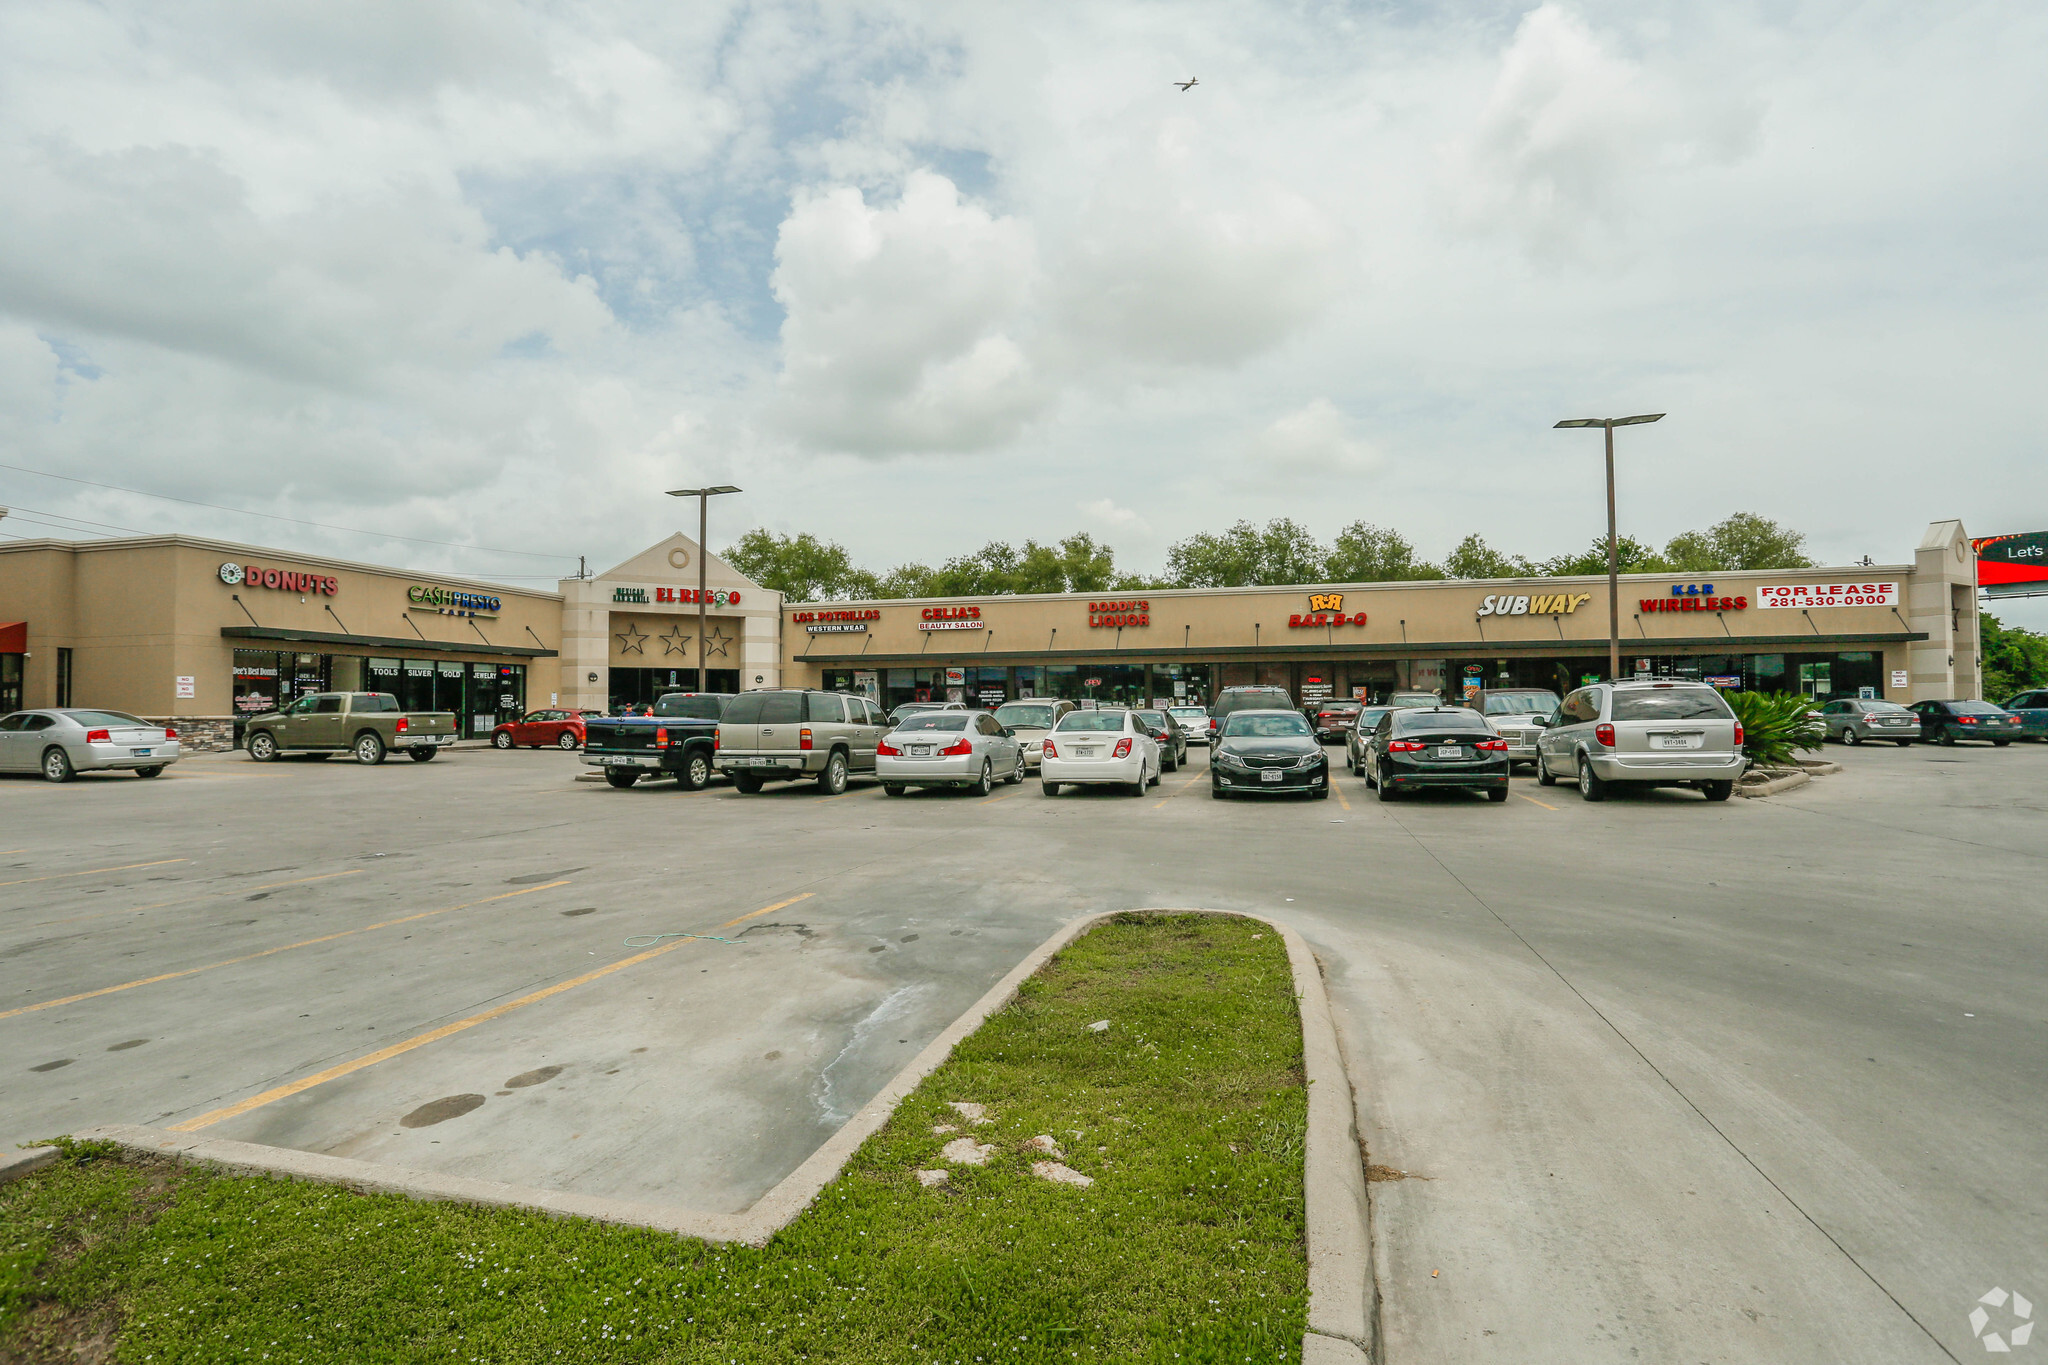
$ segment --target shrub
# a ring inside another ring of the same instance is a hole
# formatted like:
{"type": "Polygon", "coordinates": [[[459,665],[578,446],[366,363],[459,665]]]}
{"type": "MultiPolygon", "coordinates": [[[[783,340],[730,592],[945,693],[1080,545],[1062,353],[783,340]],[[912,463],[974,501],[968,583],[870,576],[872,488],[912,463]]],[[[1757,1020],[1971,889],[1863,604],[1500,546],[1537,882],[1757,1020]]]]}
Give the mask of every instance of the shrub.
{"type": "Polygon", "coordinates": [[[1744,752],[1755,765],[1773,767],[1792,766],[1796,750],[1820,750],[1826,728],[1809,714],[1815,708],[1814,700],[1804,695],[1781,693],[1734,692],[1725,697],[1744,729],[1744,752]]]}

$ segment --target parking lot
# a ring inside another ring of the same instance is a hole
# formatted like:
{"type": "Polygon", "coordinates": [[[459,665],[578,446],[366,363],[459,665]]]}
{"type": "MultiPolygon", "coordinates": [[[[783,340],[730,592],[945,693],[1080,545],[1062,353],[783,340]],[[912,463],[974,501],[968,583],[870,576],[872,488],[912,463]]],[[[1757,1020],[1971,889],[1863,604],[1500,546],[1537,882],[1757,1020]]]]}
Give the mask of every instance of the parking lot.
{"type": "Polygon", "coordinates": [[[1146,797],[1000,786],[993,796],[772,787],[759,795],[587,783],[577,754],[460,750],[428,765],[190,758],[160,779],[0,780],[0,1141],[21,1141],[103,1122],[149,1123],[416,1167],[720,1210],[739,1210],[791,1168],[1029,948],[1076,914],[1142,905],[1253,909],[1297,924],[1326,962],[1373,1162],[1417,1177],[1374,1185],[1389,1360],[1940,1359],[1972,1349],[1968,1310],[1993,1284],[2048,1296],[2044,1162],[2043,811],[2048,745],[1834,752],[1849,771],[1768,800],[1709,804],[1693,792],[1630,793],[1596,806],[1519,776],[1505,806],[1453,792],[1382,803],[1341,768],[1330,800],[1212,802],[1201,756],[1146,797]]]}

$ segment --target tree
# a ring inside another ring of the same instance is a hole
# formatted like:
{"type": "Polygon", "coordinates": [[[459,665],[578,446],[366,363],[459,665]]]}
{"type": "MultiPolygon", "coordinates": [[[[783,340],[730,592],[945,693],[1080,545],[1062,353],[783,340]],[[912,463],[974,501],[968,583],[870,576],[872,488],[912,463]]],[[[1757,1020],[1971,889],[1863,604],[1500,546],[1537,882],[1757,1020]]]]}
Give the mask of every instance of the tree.
{"type": "Polygon", "coordinates": [[[942,595],[932,589],[933,571],[926,566],[914,563],[907,563],[895,567],[877,579],[870,597],[881,600],[915,599],[942,595]]]}
{"type": "Polygon", "coordinates": [[[792,601],[836,600],[865,595],[873,589],[873,576],[857,568],[842,545],[820,540],[806,532],[790,537],[779,536],[765,528],[754,528],[722,553],[726,562],[762,587],[784,593],[792,601]]]}
{"type": "Polygon", "coordinates": [[[1327,581],[1327,552],[1303,526],[1288,518],[1276,518],[1261,529],[1241,520],[1222,533],[1198,533],[1171,546],[1168,553],[1165,587],[1229,587],[1310,584],[1327,581]]]}
{"type": "Polygon", "coordinates": [[[2006,626],[1989,612],[1979,611],[1984,699],[2000,702],[2021,691],[2048,685],[2048,637],[2023,628],[2006,626]]]}
{"type": "Polygon", "coordinates": [[[1664,551],[1672,572],[1695,574],[1748,570],[1813,567],[1815,562],[1801,552],[1806,536],[1755,513],[1737,512],[1704,531],[1685,532],[1671,539],[1664,551]]]}
{"type": "Polygon", "coordinates": [[[1478,533],[1467,535],[1446,557],[1442,566],[1444,576],[1454,579],[1485,579],[1535,576],[1539,568],[1522,556],[1511,556],[1492,549],[1478,533]]]}
{"type": "MultiPolygon", "coordinates": [[[[1607,571],[1607,541],[1605,535],[1595,537],[1588,549],[1576,555],[1559,556],[1544,562],[1539,571],[1548,576],[1581,576],[1604,575],[1607,571]]],[[[1649,545],[1624,534],[1616,538],[1616,564],[1619,574],[1681,572],[1649,545]]]]}
{"type": "Polygon", "coordinates": [[[1445,578],[1444,572],[1435,566],[1416,559],[1414,546],[1398,532],[1358,521],[1340,531],[1327,561],[1325,572],[1328,581],[1365,583],[1445,578]]]}

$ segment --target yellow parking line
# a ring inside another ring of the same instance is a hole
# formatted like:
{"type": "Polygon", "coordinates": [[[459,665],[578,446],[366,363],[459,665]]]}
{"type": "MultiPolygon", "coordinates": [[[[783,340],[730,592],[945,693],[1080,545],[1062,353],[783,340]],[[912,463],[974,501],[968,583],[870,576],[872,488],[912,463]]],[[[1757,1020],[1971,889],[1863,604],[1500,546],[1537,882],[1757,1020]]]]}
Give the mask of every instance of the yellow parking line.
{"type": "MultiPolygon", "coordinates": [[[[458,1033],[684,946],[688,939],[679,939],[549,987],[541,989],[495,1007],[257,1095],[171,1126],[171,1131],[192,1132],[232,1118],[458,1033]]],[[[805,894],[731,920],[723,928],[788,906],[813,894],[805,894]]]]}
{"type": "Polygon", "coordinates": [[[63,874],[55,874],[0,883],[0,887],[6,887],[101,873],[142,868],[186,862],[184,857],[95,869],[63,874]]]}
{"type": "Polygon", "coordinates": [[[824,798],[820,803],[828,803],[834,801],[846,799],[859,793],[855,791],[849,790],[838,795],[824,798]]]}
{"type": "Polygon", "coordinates": [[[1523,799],[1539,806],[1547,810],[1556,811],[1558,808],[1537,800],[1519,792],[1515,794],[1523,799]]]}
{"type": "Polygon", "coordinates": [[[1167,801],[1172,799],[1191,786],[1203,780],[1207,774],[1198,774],[1178,783],[1173,790],[1162,797],[1155,804],[1155,809],[1164,805],[1167,801]]]}
{"type": "Polygon", "coordinates": [[[206,971],[247,962],[295,949],[332,941],[359,934],[565,885],[569,882],[564,879],[451,907],[446,907],[279,946],[197,967],[153,976],[37,1004],[0,1012],[0,1020],[148,985],[190,976],[206,971]]]}
{"type": "Polygon", "coordinates": [[[365,869],[354,869],[238,889],[230,891],[183,898],[136,907],[126,910],[108,911],[32,923],[29,928],[77,922],[114,915],[144,912],[148,910],[182,904],[192,904],[207,900],[243,895],[248,892],[256,892],[359,874],[365,869]]]}
{"type": "Polygon", "coordinates": [[[1343,809],[1348,813],[1351,809],[1340,784],[1333,779],[1330,779],[1331,790],[1337,796],[1343,809]]]}
{"type": "Polygon", "coordinates": [[[723,923],[719,927],[728,928],[751,919],[782,909],[813,897],[815,893],[804,893],[723,923]]]}
{"type": "Polygon", "coordinates": [[[1005,799],[1016,793],[1013,792],[1006,792],[999,795],[993,795],[989,797],[981,799],[977,804],[993,804],[1005,799]]]}

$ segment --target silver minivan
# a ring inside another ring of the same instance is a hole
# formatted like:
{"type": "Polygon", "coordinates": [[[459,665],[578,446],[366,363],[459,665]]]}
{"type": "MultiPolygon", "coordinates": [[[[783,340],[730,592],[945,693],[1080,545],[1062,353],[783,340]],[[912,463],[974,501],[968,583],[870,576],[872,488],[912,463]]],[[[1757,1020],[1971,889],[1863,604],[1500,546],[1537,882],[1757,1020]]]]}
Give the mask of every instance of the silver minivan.
{"type": "Polygon", "coordinates": [[[1541,785],[1574,780],[1585,801],[1602,801],[1612,785],[1689,786],[1702,791],[1709,801],[1727,800],[1746,765],[1741,725],[1715,688],[1693,682],[1645,682],[1598,683],[1572,692],[1539,726],[1537,769],[1541,785]]]}
{"type": "Polygon", "coordinates": [[[826,794],[837,795],[845,790],[850,773],[873,773],[877,748],[888,727],[881,711],[872,701],[859,695],[799,689],[769,689],[742,693],[727,703],[717,726],[715,765],[741,793],[754,794],[768,781],[813,779],[826,794]]]}

